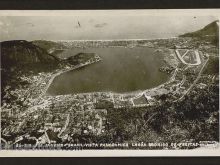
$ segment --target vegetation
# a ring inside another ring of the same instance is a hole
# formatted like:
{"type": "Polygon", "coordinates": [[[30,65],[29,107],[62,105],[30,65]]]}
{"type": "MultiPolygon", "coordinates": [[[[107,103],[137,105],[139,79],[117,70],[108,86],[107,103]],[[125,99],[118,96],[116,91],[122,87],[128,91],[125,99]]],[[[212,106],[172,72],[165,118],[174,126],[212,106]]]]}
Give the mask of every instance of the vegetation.
{"type": "Polygon", "coordinates": [[[60,61],[54,56],[49,54],[43,49],[34,45],[31,43],[24,40],[17,40],[13,41],[8,41],[2,42],[0,43],[1,47],[1,59],[2,63],[1,68],[5,68],[7,69],[13,67],[28,67],[32,66],[32,69],[36,68],[32,65],[36,65],[38,64],[40,66],[47,65],[47,67],[49,63],[50,67],[52,65],[58,65],[56,64],[60,61]]]}
{"type": "Polygon", "coordinates": [[[204,73],[209,74],[218,74],[219,72],[219,58],[217,57],[210,57],[208,63],[207,67],[205,69],[204,73]]]}
{"type": "Polygon", "coordinates": [[[210,86],[204,89],[199,91],[196,88],[193,90],[199,92],[199,95],[191,94],[181,101],[175,103],[166,101],[161,105],[155,106],[150,108],[135,109],[121,109],[117,110],[109,109],[108,112],[108,120],[110,124],[110,130],[117,138],[119,143],[122,140],[134,142],[148,142],[152,141],[167,142],[174,142],[188,141],[192,140],[197,142],[209,140],[218,141],[218,129],[219,125],[218,118],[218,86],[214,85],[210,85],[210,86]]]}
{"type": "Polygon", "coordinates": [[[215,21],[209,24],[202,29],[194,32],[188,33],[181,35],[179,36],[182,37],[191,37],[196,38],[200,40],[204,40],[208,41],[217,46],[219,45],[219,27],[217,23],[220,21],[217,21],[219,20],[215,21]]]}
{"type": "Polygon", "coordinates": [[[59,43],[51,41],[41,40],[36,40],[31,42],[33,43],[33,44],[47,51],[49,51],[51,49],[64,49],[65,47],[65,46],[59,43]]]}
{"type": "Polygon", "coordinates": [[[71,65],[75,65],[87,62],[89,60],[95,56],[95,54],[93,53],[79,53],[74,56],[72,56],[67,59],[68,63],[73,64],[71,65]]]}

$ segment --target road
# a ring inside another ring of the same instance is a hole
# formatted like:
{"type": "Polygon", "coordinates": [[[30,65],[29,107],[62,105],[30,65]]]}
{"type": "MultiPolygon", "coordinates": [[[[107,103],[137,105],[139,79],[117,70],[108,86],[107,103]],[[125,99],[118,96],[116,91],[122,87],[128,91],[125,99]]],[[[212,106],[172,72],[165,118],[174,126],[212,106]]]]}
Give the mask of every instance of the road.
{"type": "Polygon", "coordinates": [[[188,94],[193,87],[198,81],[201,76],[203,70],[207,63],[209,59],[209,55],[208,58],[205,62],[200,71],[196,79],[193,83],[188,89],[178,100],[181,101],[184,97],[187,93],[188,94]]]}
{"type": "Polygon", "coordinates": [[[64,126],[60,132],[59,132],[58,136],[60,139],[61,134],[65,131],[69,123],[70,118],[70,114],[67,114],[66,121],[64,126]]]}
{"type": "Polygon", "coordinates": [[[21,113],[20,115],[19,113],[19,118],[22,117],[23,117],[32,113],[33,113],[38,110],[38,111],[43,109],[48,105],[48,101],[47,100],[42,103],[43,104],[36,105],[27,109],[26,111],[21,113]]]}

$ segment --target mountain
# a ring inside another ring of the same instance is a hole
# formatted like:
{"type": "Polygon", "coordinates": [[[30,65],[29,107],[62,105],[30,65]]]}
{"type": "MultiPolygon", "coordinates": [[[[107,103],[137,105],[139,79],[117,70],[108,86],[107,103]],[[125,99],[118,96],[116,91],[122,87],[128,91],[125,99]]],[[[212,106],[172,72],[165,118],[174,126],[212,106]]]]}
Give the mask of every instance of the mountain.
{"type": "Polygon", "coordinates": [[[191,37],[195,38],[202,39],[212,42],[214,44],[218,44],[219,38],[219,21],[217,20],[207,25],[203,28],[199,30],[181,35],[178,37],[191,37]]]}
{"type": "Polygon", "coordinates": [[[39,65],[39,66],[48,65],[49,63],[50,66],[54,64],[57,64],[59,60],[54,56],[47,53],[47,51],[35,45],[31,42],[30,42],[23,40],[11,40],[13,41],[8,41],[0,42],[1,50],[1,67],[4,68],[9,68],[12,66],[28,66],[39,65]]]}
{"type": "Polygon", "coordinates": [[[49,53],[55,56],[65,50],[63,49],[66,49],[66,45],[65,47],[63,44],[52,41],[40,40],[35,40],[31,42],[33,43],[33,44],[39,47],[40,47],[45,50],[49,53]]]}

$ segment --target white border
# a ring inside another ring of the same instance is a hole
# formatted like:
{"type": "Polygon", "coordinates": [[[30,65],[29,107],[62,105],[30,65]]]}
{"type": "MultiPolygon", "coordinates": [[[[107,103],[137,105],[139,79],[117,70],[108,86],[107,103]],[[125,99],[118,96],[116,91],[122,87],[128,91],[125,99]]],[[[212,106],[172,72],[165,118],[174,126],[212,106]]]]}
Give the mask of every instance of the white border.
{"type": "Polygon", "coordinates": [[[187,156],[220,156],[220,149],[205,149],[207,150],[200,149],[197,149],[193,150],[93,150],[65,151],[60,150],[58,151],[40,150],[42,151],[27,151],[23,150],[17,151],[0,151],[0,157],[138,157],[155,156],[153,157],[160,156],[176,156],[180,157],[187,156]]]}
{"type": "Polygon", "coordinates": [[[85,16],[90,15],[92,14],[105,16],[110,15],[117,15],[115,16],[122,15],[132,16],[134,15],[163,16],[178,16],[176,15],[183,16],[215,16],[219,17],[220,15],[220,9],[148,9],[146,10],[140,9],[136,10],[0,10],[0,16],[77,16],[85,16]]]}
{"type": "MultiPolygon", "coordinates": [[[[60,150],[56,151],[43,150],[27,151],[23,150],[15,151],[8,150],[0,151],[0,157],[113,157],[111,156],[118,157],[131,157],[136,156],[140,157],[147,156],[220,156],[220,148],[215,149],[205,149],[183,150],[84,150],[64,151],[60,150]]],[[[219,19],[220,17],[220,9],[154,9],[152,10],[91,10],[60,10],[40,10],[36,11],[30,10],[8,10],[0,11],[0,17],[3,16],[65,16],[82,15],[84,16],[92,14],[101,15],[130,15],[163,16],[177,15],[182,16],[214,16],[219,19]]]]}

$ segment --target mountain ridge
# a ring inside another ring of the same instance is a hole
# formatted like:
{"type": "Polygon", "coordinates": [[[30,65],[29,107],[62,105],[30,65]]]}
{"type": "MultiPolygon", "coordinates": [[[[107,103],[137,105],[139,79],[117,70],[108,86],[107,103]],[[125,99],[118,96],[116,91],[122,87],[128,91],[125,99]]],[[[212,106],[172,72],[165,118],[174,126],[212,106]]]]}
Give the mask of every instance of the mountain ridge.
{"type": "Polygon", "coordinates": [[[57,63],[59,60],[59,59],[52,55],[48,53],[43,49],[33,44],[32,43],[25,40],[13,40],[9,41],[6,41],[0,42],[1,50],[1,57],[2,65],[1,65],[3,68],[7,68],[13,66],[20,66],[30,64],[53,64],[57,63]]]}
{"type": "Polygon", "coordinates": [[[219,20],[216,20],[214,21],[203,27],[203,28],[196,31],[187,33],[180,35],[178,36],[181,37],[189,37],[196,38],[209,41],[214,44],[217,45],[218,45],[219,41],[219,20]]]}

